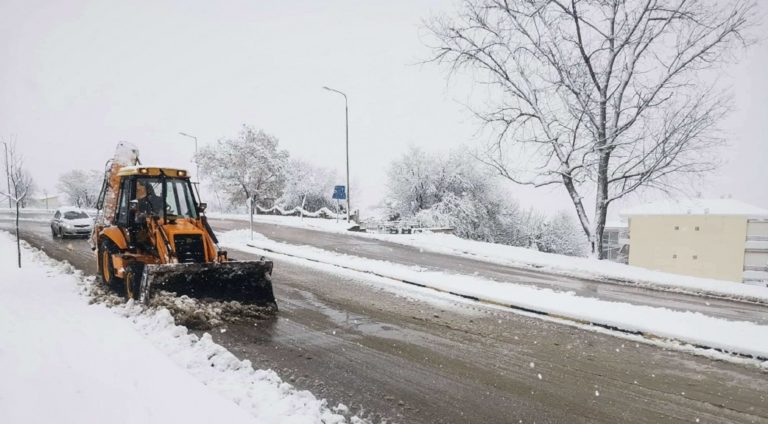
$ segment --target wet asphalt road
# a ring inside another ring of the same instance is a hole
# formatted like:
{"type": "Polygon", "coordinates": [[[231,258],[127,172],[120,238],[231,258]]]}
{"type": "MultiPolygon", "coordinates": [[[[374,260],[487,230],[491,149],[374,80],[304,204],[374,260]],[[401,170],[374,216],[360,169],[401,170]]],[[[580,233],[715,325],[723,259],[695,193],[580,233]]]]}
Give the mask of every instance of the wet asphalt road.
{"type": "MultiPolygon", "coordinates": [[[[340,234],[254,222],[254,231],[262,234],[272,240],[297,245],[308,245],[330,251],[451,273],[477,276],[495,281],[517,283],[563,291],[571,291],[580,296],[597,298],[615,302],[624,302],[683,311],[700,312],[707,315],[731,320],[748,321],[768,326],[768,306],[651,289],[636,286],[577,278],[495,264],[470,258],[431,252],[409,246],[348,234],[340,234]]],[[[248,228],[248,222],[212,219],[211,224],[216,232],[248,228]]]]}
{"type": "MultiPolygon", "coordinates": [[[[327,399],[330,404],[345,403],[356,412],[375,421],[428,423],[585,422],[735,422],[768,422],[768,373],[755,367],[721,362],[545,321],[465,301],[449,299],[424,301],[426,293],[410,287],[399,295],[376,284],[276,261],[273,280],[280,311],[275,320],[226,325],[227,332],[211,331],[215,340],[243,359],[250,359],[255,367],[275,369],[285,380],[327,399]]],[[[95,273],[95,260],[84,240],[53,240],[46,223],[23,222],[23,238],[56,259],[66,260],[87,273],[95,273]]]]}

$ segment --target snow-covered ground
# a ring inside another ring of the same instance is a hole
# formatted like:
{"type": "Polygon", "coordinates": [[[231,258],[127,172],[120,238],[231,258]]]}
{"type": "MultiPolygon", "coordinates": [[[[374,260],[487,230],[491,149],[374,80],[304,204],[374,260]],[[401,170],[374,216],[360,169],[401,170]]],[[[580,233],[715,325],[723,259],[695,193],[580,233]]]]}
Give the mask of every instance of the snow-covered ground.
{"type": "Polygon", "coordinates": [[[0,409],[0,423],[81,423],[104,422],[137,423],[340,423],[348,421],[309,392],[296,390],[271,370],[254,370],[249,361],[241,361],[206,335],[199,338],[175,323],[167,309],[147,309],[131,304],[119,304],[110,308],[98,303],[89,306],[88,293],[93,290],[93,280],[85,278],[70,266],[49,259],[43,253],[25,246],[23,250],[23,270],[15,267],[15,245],[8,233],[0,231],[0,409]]]}
{"type": "Polygon", "coordinates": [[[715,318],[698,313],[677,311],[661,308],[606,301],[593,298],[577,296],[571,292],[560,292],[512,283],[491,281],[476,276],[451,274],[426,270],[388,262],[340,254],[308,246],[299,246],[276,242],[257,233],[252,241],[248,230],[236,230],[219,235],[221,244],[228,247],[274,256],[274,252],[307,261],[303,264],[311,267],[313,263],[328,264],[348,270],[417,284],[445,293],[453,293],[478,299],[484,302],[548,314],[581,323],[591,323],[606,327],[612,327],[631,332],[638,332],[650,337],[669,339],[713,349],[761,358],[768,358],[768,327],[749,322],[741,322],[715,318]]]}
{"type": "MultiPolygon", "coordinates": [[[[254,222],[270,223],[272,224],[332,232],[348,233],[347,229],[351,226],[344,219],[331,219],[288,216],[272,215],[254,215],[254,222]]],[[[249,222],[250,218],[247,214],[242,214],[220,213],[213,212],[205,214],[212,219],[225,219],[249,222]]]]}
{"type": "MultiPolygon", "coordinates": [[[[545,253],[525,248],[468,240],[447,234],[424,233],[407,235],[349,232],[347,222],[324,219],[302,219],[290,216],[255,215],[254,220],[260,222],[371,238],[406,245],[433,252],[467,257],[486,262],[520,268],[533,269],[561,275],[600,280],[612,280],[656,289],[706,295],[768,303],[768,287],[755,286],[727,281],[694,277],[668,273],[607,261],[545,253]]],[[[220,218],[248,221],[248,215],[220,215],[220,218]]]]}

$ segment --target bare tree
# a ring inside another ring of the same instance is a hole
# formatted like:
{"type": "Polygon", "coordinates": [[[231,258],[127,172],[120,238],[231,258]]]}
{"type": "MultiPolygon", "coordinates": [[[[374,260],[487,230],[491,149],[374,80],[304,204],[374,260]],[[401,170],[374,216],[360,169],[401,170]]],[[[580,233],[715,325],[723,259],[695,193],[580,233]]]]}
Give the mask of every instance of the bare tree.
{"type": "Polygon", "coordinates": [[[20,207],[31,192],[34,186],[34,182],[29,173],[24,169],[23,162],[23,157],[17,152],[15,143],[12,142],[6,145],[8,152],[8,159],[6,165],[6,172],[9,182],[9,192],[0,192],[1,195],[11,200],[15,208],[15,231],[17,246],[17,255],[18,267],[21,268],[21,251],[20,246],[19,223],[20,207]]]}
{"type": "Polygon", "coordinates": [[[436,18],[428,25],[433,41],[434,61],[448,65],[452,71],[471,70],[479,82],[488,86],[491,98],[486,107],[475,112],[493,136],[476,157],[515,183],[533,186],[561,185],[567,191],[595,256],[600,257],[603,231],[610,203],[640,188],[670,189],[681,174],[696,175],[713,169],[717,165],[712,147],[722,144],[715,126],[729,108],[729,98],[705,81],[704,72],[733,57],[733,52],[749,44],[745,37],[755,14],[754,1],[737,0],[720,4],[704,0],[466,0],[457,18],[436,18]],[[594,215],[590,218],[584,203],[585,195],[594,196],[594,215]]]}

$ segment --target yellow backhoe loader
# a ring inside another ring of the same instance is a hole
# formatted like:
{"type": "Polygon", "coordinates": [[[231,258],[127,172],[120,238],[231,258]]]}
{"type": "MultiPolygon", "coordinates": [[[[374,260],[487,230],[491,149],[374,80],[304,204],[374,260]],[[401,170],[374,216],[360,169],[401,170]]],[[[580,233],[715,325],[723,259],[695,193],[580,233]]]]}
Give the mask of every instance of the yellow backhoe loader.
{"type": "Polygon", "coordinates": [[[219,249],[217,239],[204,214],[206,205],[200,202],[187,171],[181,169],[140,165],[137,148],[121,141],[114,156],[107,164],[101,192],[98,200],[96,220],[90,242],[92,249],[97,251],[98,269],[102,281],[128,298],[148,304],[153,294],[160,290],[196,298],[239,302],[277,308],[271,284],[272,261],[262,259],[258,261],[235,261],[227,257],[227,252],[219,249]]]}

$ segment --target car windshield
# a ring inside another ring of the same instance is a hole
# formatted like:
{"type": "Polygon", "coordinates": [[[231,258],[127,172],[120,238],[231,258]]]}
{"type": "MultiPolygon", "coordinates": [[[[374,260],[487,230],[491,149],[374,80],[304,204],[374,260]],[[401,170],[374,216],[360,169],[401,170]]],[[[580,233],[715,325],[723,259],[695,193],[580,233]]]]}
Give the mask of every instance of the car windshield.
{"type": "Polygon", "coordinates": [[[89,217],[85,212],[79,211],[66,211],[68,212],[64,212],[63,218],[69,220],[81,219],[85,218],[89,218],[89,217]]]}
{"type": "Polygon", "coordinates": [[[188,180],[176,178],[166,178],[165,203],[162,198],[163,190],[163,179],[159,178],[142,178],[137,180],[136,193],[136,199],[139,203],[139,209],[143,211],[161,215],[163,207],[165,207],[166,216],[186,217],[193,218],[197,217],[194,201],[188,180]]]}

